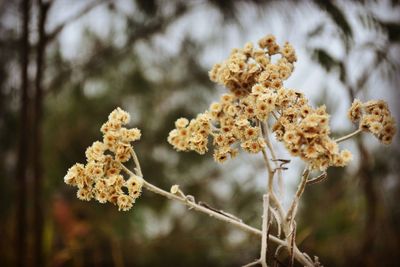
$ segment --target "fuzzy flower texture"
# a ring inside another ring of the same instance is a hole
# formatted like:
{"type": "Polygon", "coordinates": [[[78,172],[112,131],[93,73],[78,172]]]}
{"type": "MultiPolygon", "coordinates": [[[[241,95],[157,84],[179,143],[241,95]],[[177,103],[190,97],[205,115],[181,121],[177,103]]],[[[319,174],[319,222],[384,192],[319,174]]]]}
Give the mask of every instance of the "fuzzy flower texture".
{"type": "MultiPolygon", "coordinates": [[[[258,41],[258,48],[254,47],[252,43],[246,43],[243,49],[233,49],[228,59],[221,63],[214,65],[209,74],[211,80],[226,87],[230,92],[222,95],[219,102],[212,103],[207,111],[200,114],[189,122],[187,118],[180,118],[175,123],[176,128],[169,133],[168,142],[178,151],[195,151],[203,155],[208,149],[208,136],[212,137],[213,141],[215,162],[222,162],[237,155],[239,146],[244,150],[251,153],[259,153],[266,145],[260,127],[260,122],[265,122],[273,115],[274,121],[272,128],[278,141],[282,142],[288,151],[294,156],[300,157],[314,169],[325,170],[330,166],[344,166],[353,158],[349,150],[340,150],[338,144],[330,138],[329,117],[324,106],[313,108],[303,94],[292,89],[285,88],[283,84],[290,76],[294,70],[294,64],[297,59],[293,46],[286,42],[282,47],[277,44],[274,36],[269,35],[258,41]]],[[[355,103],[359,106],[351,120],[361,119],[361,127],[372,132],[384,143],[389,143],[392,139],[394,133],[393,119],[383,101],[363,104],[355,103]]]]}
{"type": "Polygon", "coordinates": [[[133,150],[131,143],[140,139],[141,135],[140,130],[136,128],[130,129],[121,127],[129,122],[130,118],[129,114],[118,107],[109,116],[107,122],[102,125],[101,130],[103,134],[103,142],[95,141],[85,152],[87,161],[86,165],[78,163],[72,166],[64,178],[65,183],[74,186],[78,187],[77,196],[79,199],[88,201],[93,198],[102,203],[110,202],[118,206],[119,210],[125,211],[129,210],[140,195],[143,183],[143,178],[136,176],[132,176],[126,180],[122,174],[123,169],[122,164],[130,160],[133,150]],[[123,187],[127,189],[125,194],[123,187]]]}
{"type": "Polygon", "coordinates": [[[392,117],[387,105],[388,104],[381,100],[373,100],[363,103],[359,100],[355,99],[351,107],[348,112],[348,116],[350,120],[354,123],[359,123],[359,128],[364,131],[370,132],[383,143],[387,145],[391,143],[396,132],[395,123],[394,118],[392,117]]]}

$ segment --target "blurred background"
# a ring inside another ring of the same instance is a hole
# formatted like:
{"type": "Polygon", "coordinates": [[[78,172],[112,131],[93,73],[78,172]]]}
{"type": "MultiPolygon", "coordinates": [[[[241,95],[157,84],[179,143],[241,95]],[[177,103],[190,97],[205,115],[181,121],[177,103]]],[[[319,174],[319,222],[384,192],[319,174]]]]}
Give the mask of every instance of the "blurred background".
{"type": "MultiPolygon", "coordinates": [[[[285,86],[304,92],[314,105],[326,104],[331,116],[332,136],[341,136],[356,129],[346,118],[346,111],[355,97],[364,101],[374,98],[386,99],[398,123],[400,111],[399,70],[400,64],[400,5],[398,1],[315,1],[129,0],[18,0],[12,1],[0,0],[0,266],[241,266],[257,258],[259,253],[259,240],[255,237],[146,191],[129,212],[118,212],[116,206],[76,200],[76,190],[64,184],[63,178],[68,168],[76,162],[85,162],[85,148],[102,136],[99,129],[112,109],[119,106],[129,111],[133,119],[131,125],[142,129],[142,139],[136,146],[146,179],[168,190],[172,184],[179,184],[186,193],[238,216],[252,226],[260,228],[262,207],[261,200],[266,178],[260,155],[243,155],[223,165],[214,164],[211,154],[179,153],[174,151],[165,140],[177,117],[194,117],[225,91],[209,81],[207,71],[215,64],[226,58],[233,47],[242,47],[247,40],[255,42],[266,34],[273,33],[281,45],[286,41],[292,42],[298,55],[296,70],[285,86]]],[[[373,137],[366,135],[340,144],[353,152],[355,159],[348,168],[330,168],[327,181],[307,188],[300,208],[297,240],[301,249],[312,256],[317,255],[324,266],[397,266],[400,252],[400,155],[398,134],[391,146],[380,145],[373,137]]],[[[284,202],[290,201],[299,178],[301,163],[293,159],[284,175],[284,202]]],[[[283,253],[276,259],[269,255],[275,266],[289,266],[287,254],[283,253]]],[[[279,144],[275,144],[282,158],[289,157],[279,144]]]]}

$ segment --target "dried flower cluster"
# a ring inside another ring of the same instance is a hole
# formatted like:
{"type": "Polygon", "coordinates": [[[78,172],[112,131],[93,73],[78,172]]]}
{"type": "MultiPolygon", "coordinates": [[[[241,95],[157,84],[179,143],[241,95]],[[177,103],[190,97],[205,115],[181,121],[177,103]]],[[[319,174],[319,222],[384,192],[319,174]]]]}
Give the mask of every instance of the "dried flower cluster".
{"type": "Polygon", "coordinates": [[[352,104],[348,112],[348,116],[350,120],[354,123],[359,122],[359,126],[361,130],[365,131],[370,132],[382,142],[382,143],[387,145],[391,143],[396,132],[395,123],[394,119],[391,115],[390,111],[386,102],[382,100],[373,100],[363,103],[359,100],[355,99],[352,104]]]}
{"type": "Polygon", "coordinates": [[[293,48],[289,43],[285,43],[281,48],[276,42],[274,36],[269,35],[259,40],[259,48],[254,48],[252,43],[246,43],[243,49],[233,49],[228,59],[219,64],[215,64],[209,74],[211,80],[224,86],[230,90],[235,96],[240,97],[244,96],[250,93],[254,85],[258,83],[264,87],[278,89],[282,87],[282,82],[290,77],[294,69],[293,63],[297,60],[295,52],[293,48]],[[281,56],[274,65],[271,61],[272,55],[280,54],[281,56]]]}
{"type": "Polygon", "coordinates": [[[350,151],[346,150],[339,151],[339,147],[337,143],[329,137],[330,132],[329,123],[329,116],[324,105],[314,110],[308,103],[306,99],[301,94],[288,90],[286,96],[285,104],[279,107],[279,112],[281,115],[273,126],[273,130],[278,140],[283,142],[285,146],[293,156],[299,156],[314,169],[325,170],[330,166],[345,166],[352,159],[352,155],[350,151]]]}
{"type": "Polygon", "coordinates": [[[212,103],[207,111],[189,123],[184,117],[176,121],[176,129],[171,131],[168,140],[178,151],[186,151],[193,150],[202,154],[207,151],[207,135],[213,136],[214,158],[217,162],[224,162],[229,156],[233,157],[237,155],[239,151],[233,145],[238,142],[244,150],[251,153],[256,153],[264,149],[265,143],[258,123],[267,121],[271,113],[276,119],[273,129],[278,140],[283,142],[292,155],[299,156],[304,160],[309,163],[311,168],[323,170],[330,166],[344,166],[351,160],[352,156],[350,152],[346,150],[340,151],[337,143],[330,138],[329,118],[324,105],[315,110],[309,105],[307,100],[301,93],[283,87],[284,80],[288,79],[293,72],[296,55],[292,46],[288,43],[281,47],[275,43],[275,37],[269,35],[259,40],[259,48],[255,49],[251,43],[247,43],[243,49],[234,49],[227,60],[220,64],[216,64],[209,73],[211,80],[227,87],[231,93],[222,95],[219,102],[212,103]]]}
{"type": "Polygon", "coordinates": [[[213,136],[214,154],[214,159],[218,162],[224,162],[229,157],[234,157],[238,154],[238,149],[234,147],[235,143],[239,142],[242,148],[251,153],[257,153],[265,146],[265,142],[261,137],[260,128],[256,126],[256,121],[249,119],[249,110],[246,105],[250,105],[251,116],[255,118],[255,108],[245,101],[251,99],[250,95],[241,101],[232,94],[223,94],[219,102],[212,103],[208,111],[199,115],[189,123],[187,119],[181,118],[176,121],[176,129],[172,130],[169,135],[168,140],[178,151],[186,151],[193,150],[201,154],[207,151],[207,144],[209,135],[213,136]],[[183,120],[187,124],[180,124],[183,120]]]}
{"type": "Polygon", "coordinates": [[[196,119],[192,119],[189,124],[189,122],[186,118],[182,118],[178,119],[175,123],[176,129],[170,132],[168,139],[168,142],[174,145],[175,148],[179,151],[184,151],[193,150],[200,154],[204,154],[207,150],[208,136],[211,132],[211,128],[210,117],[207,113],[203,114],[199,114],[196,119]]]}
{"type": "Polygon", "coordinates": [[[77,196],[79,199],[88,201],[93,198],[102,203],[110,202],[118,206],[119,210],[125,211],[130,209],[137,198],[140,196],[143,183],[142,178],[133,175],[126,180],[122,174],[123,169],[122,163],[128,161],[131,157],[133,150],[131,143],[140,139],[141,135],[140,130],[136,128],[128,129],[122,126],[128,123],[130,119],[129,114],[121,109],[118,108],[111,112],[106,123],[102,125],[101,130],[103,134],[103,142],[96,141],[85,151],[87,161],[86,165],[77,163],[70,168],[64,179],[65,183],[78,187],[77,196]],[[127,188],[128,194],[124,193],[123,187],[127,188]]]}

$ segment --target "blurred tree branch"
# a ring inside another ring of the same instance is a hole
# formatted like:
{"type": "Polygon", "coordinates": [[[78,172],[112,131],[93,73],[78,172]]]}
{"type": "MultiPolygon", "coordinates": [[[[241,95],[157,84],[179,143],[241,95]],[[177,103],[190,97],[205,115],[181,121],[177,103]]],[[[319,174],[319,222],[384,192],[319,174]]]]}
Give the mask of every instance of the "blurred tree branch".
{"type": "Polygon", "coordinates": [[[45,37],[47,40],[47,42],[51,42],[62,32],[65,27],[72,23],[81,18],[98,6],[105,3],[110,2],[110,0],[94,0],[81,10],[77,13],[64,21],[57,26],[51,31],[47,33],[45,33],[45,37]]]}
{"type": "Polygon", "coordinates": [[[141,40],[150,38],[152,36],[162,31],[185,14],[188,8],[183,3],[179,3],[175,8],[175,10],[169,15],[158,17],[148,23],[143,25],[139,21],[135,21],[134,17],[130,17],[117,9],[114,9],[117,13],[123,16],[132,28],[132,31],[128,31],[128,37],[123,48],[119,48],[116,52],[113,44],[101,45],[91,54],[85,62],[78,64],[71,64],[61,71],[50,83],[48,87],[50,91],[55,91],[59,88],[58,84],[62,84],[65,79],[69,80],[73,70],[79,70],[86,73],[93,73],[97,72],[104,67],[108,61],[109,57],[111,57],[117,62],[123,59],[128,51],[133,47],[135,43],[141,40]]]}

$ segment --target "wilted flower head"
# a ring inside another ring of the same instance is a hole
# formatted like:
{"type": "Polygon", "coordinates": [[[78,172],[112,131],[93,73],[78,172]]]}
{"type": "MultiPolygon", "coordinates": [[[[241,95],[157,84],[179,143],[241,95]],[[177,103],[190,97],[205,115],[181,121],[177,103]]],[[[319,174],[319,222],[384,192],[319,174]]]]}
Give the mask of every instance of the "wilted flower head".
{"type": "Polygon", "coordinates": [[[123,170],[122,163],[127,161],[131,158],[133,150],[131,142],[139,140],[141,136],[140,130],[136,128],[128,129],[123,126],[130,122],[130,115],[119,107],[110,113],[108,120],[101,128],[103,135],[103,142],[95,141],[85,152],[87,161],[86,165],[78,163],[71,167],[64,178],[65,183],[74,186],[78,187],[77,197],[82,200],[88,201],[94,198],[101,203],[110,202],[118,206],[118,209],[124,211],[129,210],[140,195],[143,184],[143,178],[136,176],[132,176],[126,181],[121,173],[123,170]],[[123,187],[127,188],[128,194],[124,193],[123,187]]]}

